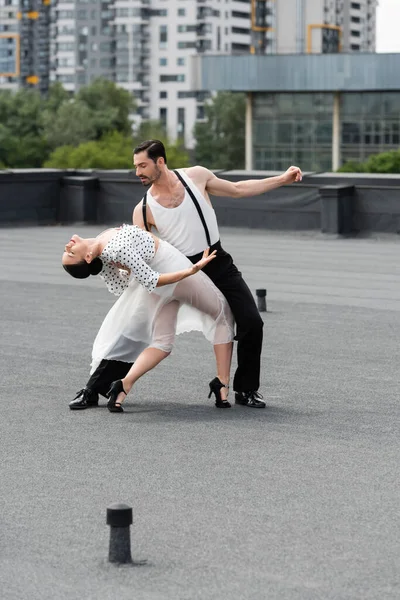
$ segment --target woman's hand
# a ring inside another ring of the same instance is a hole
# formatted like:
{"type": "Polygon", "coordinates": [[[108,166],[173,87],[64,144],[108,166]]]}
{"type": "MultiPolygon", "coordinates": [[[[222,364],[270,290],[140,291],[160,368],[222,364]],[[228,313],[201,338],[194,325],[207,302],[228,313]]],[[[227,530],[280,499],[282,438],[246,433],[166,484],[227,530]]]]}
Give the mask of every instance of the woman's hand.
{"type": "Polygon", "coordinates": [[[207,248],[204,252],[202,257],[198,262],[193,265],[193,272],[195,273],[202,269],[217,256],[217,251],[215,250],[210,254],[209,255],[210,248],[207,248]]]}
{"type": "Polygon", "coordinates": [[[163,273],[159,275],[158,281],[156,287],[158,287],[171,284],[176,283],[196,273],[206,266],[211,261],[216,258],[217,251],[215,249],[210,255],[209,253],[210,249],[208,248],[204,251],[202,259],[190,267],[183,270],[173,273],[163,273]]]}
{"type": "Polygon", "coordinates": [[[121,262],[110,261],[110,264],[114,265],[116,267],[121,270],[126,271],[130,276],[131,269],[120,263],[121,262]]]}

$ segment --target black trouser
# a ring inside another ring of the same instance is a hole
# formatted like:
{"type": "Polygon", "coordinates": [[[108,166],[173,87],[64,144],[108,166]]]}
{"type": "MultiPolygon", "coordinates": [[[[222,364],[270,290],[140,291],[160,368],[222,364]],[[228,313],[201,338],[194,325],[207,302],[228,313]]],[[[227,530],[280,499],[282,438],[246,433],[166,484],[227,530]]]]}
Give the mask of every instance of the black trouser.
{"type": "MultiPolygon", "coordinates": [[[[210,262],[203,270],[210,278],[226,298],[234,316],[236,324],[237,356],[238,366],[234,376],[233,389],[238,392],[255,391],[259,389],[261,355],[263,334],[263,321],[259,314],[253,295],[242,277],[241,273],[234,264],[232,258],[221,246],[219,241],[211,247],[210,251],[217,250],[217,258],[210,262]]],[[[104,359],[90,378],[86,386],[103,395],[108,391],[112,381],[123,378],[133,364],[116,361],[108,361],[104,359]]],[[[193,264],[201,259],[203,252],[189,258],[193,264]]]]}
{"type": "MultiPolygon", "coordinates": [[[[220,241],[210,247],[210,251],[217,249],[217,258],[210,262],[203,270],[225,296],[232,311],[236,323],[237,361],[238,365],[233,380],[233,388],[235,392],[257,391],[260,384],[260,365],[263,335],[263,321],[260,315],[252,293],[243,279],[242,275],[235,265],[231,256],[221,246],[220,241]]],[[[194,263],[202,258],[202,253],[188,258],[194,263]]]]}

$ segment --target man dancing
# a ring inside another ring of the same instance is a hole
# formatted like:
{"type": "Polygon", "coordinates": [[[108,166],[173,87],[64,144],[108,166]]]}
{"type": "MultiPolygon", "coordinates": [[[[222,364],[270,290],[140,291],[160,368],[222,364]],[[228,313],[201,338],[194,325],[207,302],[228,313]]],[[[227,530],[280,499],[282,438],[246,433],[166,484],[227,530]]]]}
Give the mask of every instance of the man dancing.
{"type": "MultiPolygon", "coordinates": [[[[133,157],[136,174],[148,189],[143,199],[133,210],[133,223],[148,230],[155,227],[158,236],[176,247],[194,263],[198,261],[207,247],[217,251],[217,258],[207,265],[204,271],[225,296],[230,306],[236,322],[237,360],[238,365],[232,382],[236,403],[252,408],[265,408],[266,404],[259,393],[263,324],[253,296],[232,258],[221,246],[217,220],[209,195],[243,198],[258,195],[291,183],[301,181],[302,173],[299,168],[293,166],[280,176],[257,180],[245,180],[234,183],[217,177],[209,170],[201,166],[175,170],[168,169],[164,145],[158,140],[147,140],[134,149],[133,157]]],[[[124,376],[132,364],[103,360],[86,385],[69,405],[72,410],[84,409],[98,405],[98,394],[105,395],[113,381],[124,376]]]]}

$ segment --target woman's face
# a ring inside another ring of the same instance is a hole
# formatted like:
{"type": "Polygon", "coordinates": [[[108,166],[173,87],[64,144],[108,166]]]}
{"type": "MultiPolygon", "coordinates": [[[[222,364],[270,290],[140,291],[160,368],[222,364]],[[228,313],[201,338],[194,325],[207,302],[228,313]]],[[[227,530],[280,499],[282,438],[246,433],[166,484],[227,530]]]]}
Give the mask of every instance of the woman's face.
{"type": "Polygon", "coordinates": [[[84,259],[87,263],[88,247],[87,240],[84,239],[75,234],[65,246],[65,250],[62,259],[62,264],[68,265],[69,264],[76,264],[82,262],[84,259]]]}

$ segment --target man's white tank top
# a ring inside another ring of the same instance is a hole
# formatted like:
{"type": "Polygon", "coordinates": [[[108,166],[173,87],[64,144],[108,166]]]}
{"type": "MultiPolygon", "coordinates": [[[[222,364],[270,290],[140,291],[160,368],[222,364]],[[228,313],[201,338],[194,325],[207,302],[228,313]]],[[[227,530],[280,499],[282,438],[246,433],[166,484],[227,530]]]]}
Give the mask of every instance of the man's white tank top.
{"type": "MultiPolygon", "coordinates": [[[[193,256],[205,250],[208,245],[205,230],[195,205],[187,190],[185,188],[185,195],[181,204],[174,208],[166,208],[162,206],[154,199],[149,191],[147,193],[147,203],[151,210],[159,237],[174,246],[186,256],[193,256]]],[[[219,239],[219,234],[217,221],[214,209],[212,207],[203,196],[195,185],[182,169],[178,169],[179,173],[190,188],[198,202],[208,228],[211,244],[215,244],[219,239]]]]}

